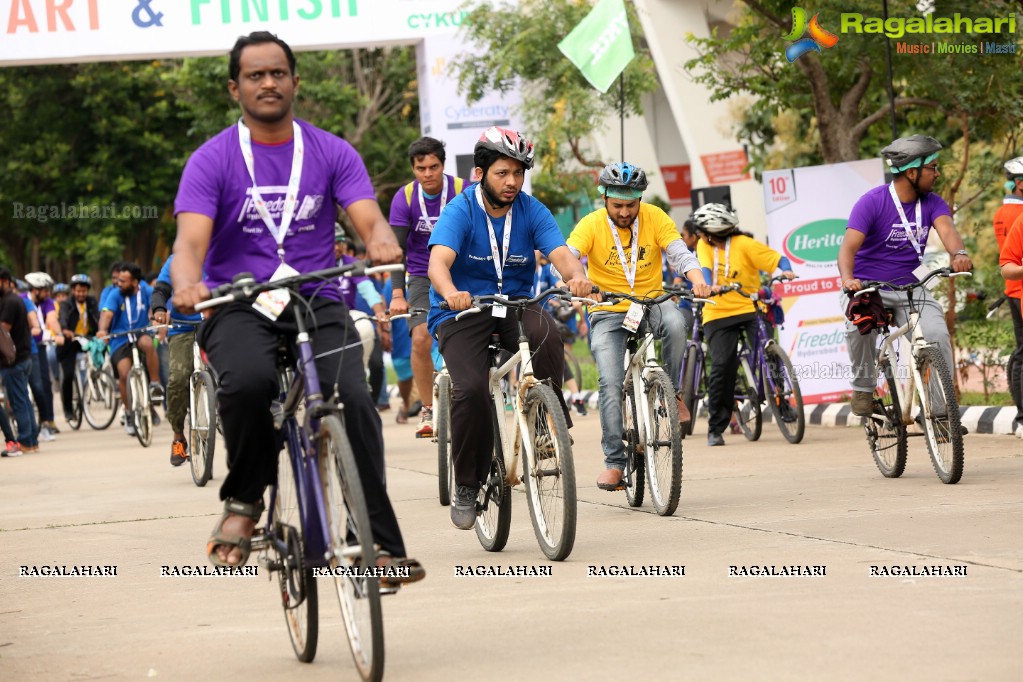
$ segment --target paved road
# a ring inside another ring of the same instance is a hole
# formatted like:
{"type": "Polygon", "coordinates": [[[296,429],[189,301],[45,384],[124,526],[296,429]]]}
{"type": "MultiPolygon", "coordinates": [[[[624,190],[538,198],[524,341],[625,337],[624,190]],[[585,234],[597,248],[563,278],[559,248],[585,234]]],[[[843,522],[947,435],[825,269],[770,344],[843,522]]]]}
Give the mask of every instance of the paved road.
{"type": "MultiPolygon", "coordinates": [[[[707,449],[700,438],[686,442],[683,502],[673,519],[626,508],[624,494],[600,492],[592,483],[600,466],[597,416],[579,419],[574,431],[580,484],[578,539],[569,561],[553,565],[551,577],[457,577],[457,566],[498,565],[547,566],[534,540],[522,492],[516,492],[511,540],[503,554],[485,554],[472,533],[454,530],[437,502],[433,446],[412,438],[412,426],[399,426],[385,413],[389,484],[410,549],[430,571],[427,580],[385,600],[387,675],[389,680],[514,679],[941,679],[1020,680],[1023,670],[1018,634],[1023,630],[1023,444],[1009,436],[968,436],[966,473],[960,485],[944,486],[935,478],[920,439],[911,441],[910,463],[902,480],[886,480],[875,470],[859,429],[811,427],[802,446],[789,447],[771,426],[756,445],[732,436],[725,448],[707,449]],[[684,577],[587,577],[588,566],[684,565],[684,577]],[[965,566],[966,577],[870,577],[871,566],[965,566]],[[803,577],[729,576],[730,566],[823,566],[827,575],[803,577]]],[[[320,651],[312,666],[294,660],[274,589],[265,578],[159,578],[160,565],[204,565],[204,542],[218,514],[216,480],[204,489],[195,489],[186,470],[168,466],[169,430],[162,425],[150,450],[117,431],[65,433],[36,455],[0,460],[0,680],[167,679],[356,679],[334,603],[322,600],[320,651]],[[20,565],[117,565],[116,578],[18,577],[20,565]]]]}

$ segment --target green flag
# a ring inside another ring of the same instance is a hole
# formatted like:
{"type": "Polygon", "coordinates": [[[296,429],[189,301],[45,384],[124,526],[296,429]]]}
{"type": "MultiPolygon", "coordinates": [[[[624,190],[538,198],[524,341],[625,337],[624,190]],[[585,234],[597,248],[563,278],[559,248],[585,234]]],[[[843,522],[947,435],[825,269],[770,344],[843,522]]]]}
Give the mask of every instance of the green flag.
{"type": "Polygon", "coordinates": [[[634,54],[624,0],[600,0],[593,10],[557,45],[564,55],[578,68],[589,83],[601,92],[605,92],[633,58],[634,54]]]}

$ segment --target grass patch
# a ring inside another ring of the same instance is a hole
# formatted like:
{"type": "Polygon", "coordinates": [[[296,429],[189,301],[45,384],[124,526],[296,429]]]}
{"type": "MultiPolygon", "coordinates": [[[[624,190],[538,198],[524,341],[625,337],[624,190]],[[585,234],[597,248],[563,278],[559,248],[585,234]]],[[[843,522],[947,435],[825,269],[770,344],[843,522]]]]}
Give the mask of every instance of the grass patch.
{"type": "Polygon", "coordinates": [[[983,392],[977,391],[963,391],[960,396],[960,406],[1011,406],[1014,404],[1010,393],[1006,392],[992,392],[986,399],[983,392]]]}

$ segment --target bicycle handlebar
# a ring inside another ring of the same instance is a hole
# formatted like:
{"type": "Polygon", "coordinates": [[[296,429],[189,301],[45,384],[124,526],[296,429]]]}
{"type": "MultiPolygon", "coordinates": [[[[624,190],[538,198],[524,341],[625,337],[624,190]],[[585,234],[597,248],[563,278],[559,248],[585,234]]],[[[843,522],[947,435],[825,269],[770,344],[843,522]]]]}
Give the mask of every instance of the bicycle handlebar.
{"type": "Polygon", "coordinates": [[[947,277],[972,276],[972,272],[953,272],[950,267],[943,267],[930,272],[920,281],[902,285],[881,281],[871,281],[863,282],[862,288],[858,291],[852,293],[853,298],[861,296],[867,293],[875,292],[883,288],[892,291],[910,291],[916,288],[925,286],[932,279],[939,276],[947,277]]]}
{"type": "Polygon", "coordinates": [[[623,300],[627,300],[647,307],[651,307],[677,296],[693,302],[711,303],[716,306],[716,302],[707,299],[695,297],[690,290],[678,288],[668,287],[661,290],[665,293],[655,297],[643,296],[637,296],[620,292],[600,292],[604,302],[595,304],[590,307],[605,307],[615,305],[623,300]]]}

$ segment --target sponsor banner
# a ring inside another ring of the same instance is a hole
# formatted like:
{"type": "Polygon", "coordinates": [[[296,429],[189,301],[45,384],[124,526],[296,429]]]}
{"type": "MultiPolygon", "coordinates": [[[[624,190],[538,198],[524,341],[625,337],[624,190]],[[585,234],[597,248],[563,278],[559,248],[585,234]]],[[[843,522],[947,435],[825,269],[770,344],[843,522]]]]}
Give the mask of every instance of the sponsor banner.
{"type": "Polygon", "coordinates": [[[763,181],[769,244],[788,257],[799,279],[777,285],[775,291],[782,295],[786,321],[779,331],[780,343],[791,359],[799,381],[805,404],[833,402],[850,391],[849,361],[846,346],[844,315],[840,303],[841,283],[837,265],[838,253],[852,207],[862,194],[883,182],[883,168],[879,158],[853,162],[764,172],[763,181]]]}
{"type": "Polygon", "coordinates": [[[749,174],[746,168],[748,162],[745,150],[738,150],[708,154],[700,156],[708,181],[709,185],[722,185],[749,179],[749,174]]]}
{"type": "Polygon", "coordinates": [[[692,186],[691,167],[688,163],[679,165],[669,165],[659,167],[664,181],[670,204],[674,206],[688,207],[692,205],[691,196],[692,186]]]}

